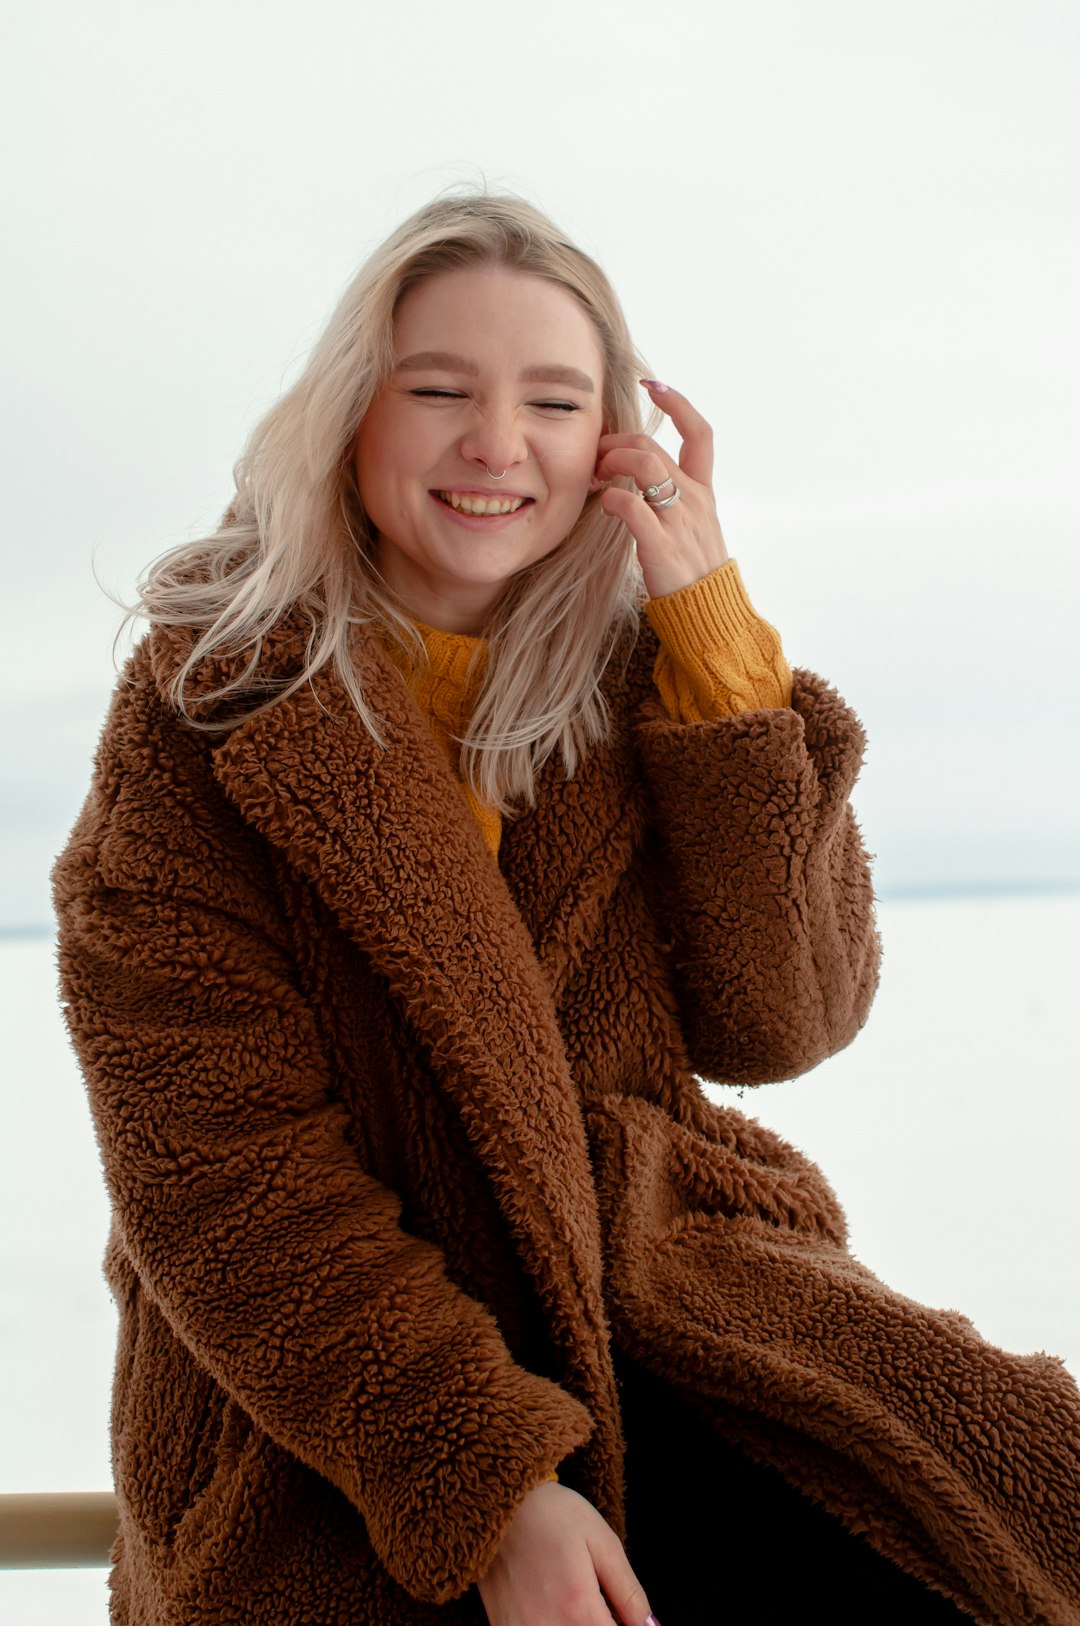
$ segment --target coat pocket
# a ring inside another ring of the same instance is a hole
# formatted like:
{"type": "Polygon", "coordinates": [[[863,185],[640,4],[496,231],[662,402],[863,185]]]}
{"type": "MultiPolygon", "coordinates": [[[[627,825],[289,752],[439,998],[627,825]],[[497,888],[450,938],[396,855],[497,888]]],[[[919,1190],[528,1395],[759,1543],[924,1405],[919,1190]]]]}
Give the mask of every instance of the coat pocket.
{"type": "Polygon", "coordinates": [[[113,1457],[116,1486],[124,1511],[145,1540],[164,1554],[172,1549],[181,1526],[216,1474],[227,1400],[213,1378],[201,1368],[174,1335],[163,1317],[136,1283],[121,1310],[120,1342],[113,1401],[113,1457]]]}
{"type": "MultiPolygon", "coordinates": [[[[232,1596],[240,1596],[254,1569],[272,1560],[284,1503],[297,1500],[296,1482],[307,1480],[306,1470],[271,1441],[239,1404],[230,1398],[174,1335],[165,1320],[137,1285],[129,1295],[121,1326],[121,1351],[114,1398],[114,1470],[126,1545],[141,1550],[142,1562],[174,1596],[187,1598],[193,1611],[200,1608],[216,1574],[226,1575],[232,1596]]],[[[298,1521],[293,1507],[290,1522],[298,1521]]]]}

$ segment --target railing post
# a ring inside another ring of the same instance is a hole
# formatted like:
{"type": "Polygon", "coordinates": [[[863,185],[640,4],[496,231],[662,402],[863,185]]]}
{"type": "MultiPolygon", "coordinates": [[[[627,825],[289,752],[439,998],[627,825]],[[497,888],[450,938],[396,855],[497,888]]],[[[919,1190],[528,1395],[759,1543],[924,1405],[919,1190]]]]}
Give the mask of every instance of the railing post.
{"type": "Polygon", "coordinates": [[[117,1531],[117,1506],[113,1492],[0,1494],[0,1568],[106,1567],[109,1563],[109,1553],[117,1531]]]}

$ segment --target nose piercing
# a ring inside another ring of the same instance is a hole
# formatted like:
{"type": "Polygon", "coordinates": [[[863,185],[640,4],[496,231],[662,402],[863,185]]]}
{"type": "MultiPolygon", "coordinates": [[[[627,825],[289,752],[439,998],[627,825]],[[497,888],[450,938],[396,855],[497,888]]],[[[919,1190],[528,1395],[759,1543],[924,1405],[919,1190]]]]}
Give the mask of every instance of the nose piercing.
{"type": "Polygon", "coordinates": [[[505,477],[508,468],[506,468],[498,474],[493,473],[488,465],[485,464],[486,471],[490,479],[497,481],[505,477]]]}

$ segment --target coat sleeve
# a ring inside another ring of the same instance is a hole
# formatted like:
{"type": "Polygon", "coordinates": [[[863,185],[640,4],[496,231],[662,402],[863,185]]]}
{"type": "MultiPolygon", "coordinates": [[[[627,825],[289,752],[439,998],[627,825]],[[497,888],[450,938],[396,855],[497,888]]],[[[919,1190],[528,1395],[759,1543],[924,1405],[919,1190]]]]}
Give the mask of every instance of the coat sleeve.
{"type": "Polygon", "coordinates": [[[668,933],[683,1032],[692,1068],[708,1080],[755,1084],[795,1077],[850,1043],[865,1020],[877,985],[880,952],[867,854],[848,799],[862,760],[866,736],[856,716],[820,676],[796,668],[790,708],[761,709],[697,724],[672,723],[655,700],[646,702],[637,737],[651,794],[659,851],[653,874],[657,908],[668,933]]]}
{"type": "Polygon", "coordinates": [[[441,1250],[400,1227],[401,1200],[361,1166],[313,1013],[300,989],[265,855],[216,789],[205,741],[181,730],[129,685],[113,705],[90,798],[54,873],[62,989],[72,1039],[85,1075],[118,1232],[144,1290],[197,1361],[272,1440],[337,1486],[361,1513],[380,1562],[411,1595],[436,1604],[455,1598],[486,1571],[520,1499],[594,1430],[588,1409],[558,1385],[515,1364],[492,1314],[450,1280],[441,1250]]]}

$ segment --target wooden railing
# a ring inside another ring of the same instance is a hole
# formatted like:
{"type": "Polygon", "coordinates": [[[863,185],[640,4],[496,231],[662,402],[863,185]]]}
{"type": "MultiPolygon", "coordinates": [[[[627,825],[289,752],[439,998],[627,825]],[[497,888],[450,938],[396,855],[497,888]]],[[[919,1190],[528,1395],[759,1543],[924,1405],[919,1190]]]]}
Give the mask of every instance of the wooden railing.
{"type": "Polygon", "coordinates": [[[81,1568],[108,1567],[110,1549],[117,1530],[117,1507],[113,1492],[0,1494],[0,1569],[25,1568],[81,1568]]]}

